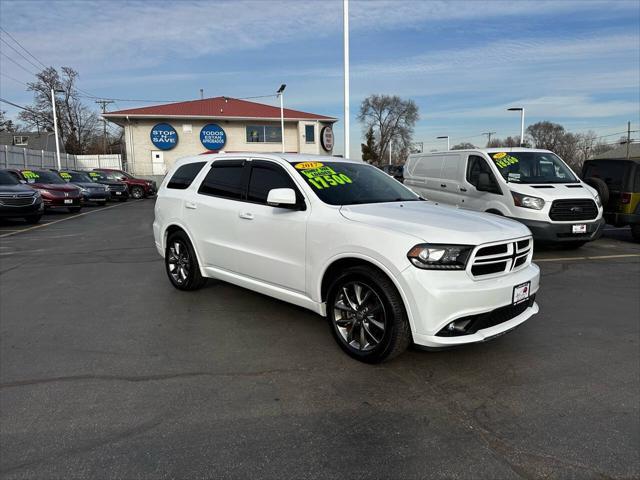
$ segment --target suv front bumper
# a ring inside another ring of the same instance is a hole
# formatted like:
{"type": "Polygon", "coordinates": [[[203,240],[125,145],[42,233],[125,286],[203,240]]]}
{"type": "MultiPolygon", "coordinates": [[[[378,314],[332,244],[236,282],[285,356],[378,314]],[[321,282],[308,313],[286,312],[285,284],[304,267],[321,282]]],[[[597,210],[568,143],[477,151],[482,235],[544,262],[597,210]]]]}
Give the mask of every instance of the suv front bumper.
{"type": "Polygon", "coordinates": [[[465,335],[446,337],[437,334],[452,321],[474,315],[484,314],[512,304],[514,287],[530,281],[530,296],[538,292],[540,272],[537,265],[531,264],[525,268],[503,276],[482,280],[474,280],[464,271],[446,271],[422,270],[412,266],[405,269],[401,275],[402,286],[405,291],[414,343],[426,347],[437,348],[485,341],[513,329],[539,311],[535,302],[518,315],[496,325],[465,335]]]}

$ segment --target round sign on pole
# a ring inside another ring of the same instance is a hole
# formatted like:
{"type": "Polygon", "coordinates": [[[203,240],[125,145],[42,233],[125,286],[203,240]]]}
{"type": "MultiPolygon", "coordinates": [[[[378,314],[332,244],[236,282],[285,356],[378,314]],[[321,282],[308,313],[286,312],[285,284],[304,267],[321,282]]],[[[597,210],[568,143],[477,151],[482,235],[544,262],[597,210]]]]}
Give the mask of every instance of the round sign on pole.
{"type": "Polygon", "coordinates": [[[208,150],[213,150],[217,151],[222,149],[226,143],[226,133],[219,125],[215,124],[208,124],[203,127],[200,133],[200,140],[203,146],[208,150]]]}
{"type": "Polygon", "coordinates": [[[158,148],[162,150],[169,150],[175,147],[178,142],[178,135],[175,129],[167,123],[161,123],[154,126],[151,131],[150,135],[152,143],[158,148]]]}
{"type": "Polygon", "coordinates": [[[321,144],[324,150],[329,152],[332,151],[334,144],[334,138],[333,131],[331,126],[326,126],[322,128],[321,133],[320,140],[321,138],[321,144]]]}

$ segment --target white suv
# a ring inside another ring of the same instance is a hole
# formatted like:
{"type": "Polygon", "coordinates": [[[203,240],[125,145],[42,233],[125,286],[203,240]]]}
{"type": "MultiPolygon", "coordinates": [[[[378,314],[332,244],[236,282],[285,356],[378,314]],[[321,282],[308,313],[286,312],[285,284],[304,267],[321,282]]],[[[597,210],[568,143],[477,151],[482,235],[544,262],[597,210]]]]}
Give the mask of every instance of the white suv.
{"type": "Polygon", "coordinates": [[[154,233],[157,249],[164,258],[170,282],[179,290],[192,290],[202,287],[207,278],[217,278],[309,309],[327,318],[338,344],[351,356],[373,364],[403,352],[410,343],[435,348],[483,341],[507,332],[539,311],[534,299],[539,285],[539,268],[532,263],[533,243],[529,230],[521,223],[489,214],[466,211],[426,201],[389,176],[364,162],[304,155],[246,153],[197,156],[178,161],[159,188],[155,209],[154,233]]]}

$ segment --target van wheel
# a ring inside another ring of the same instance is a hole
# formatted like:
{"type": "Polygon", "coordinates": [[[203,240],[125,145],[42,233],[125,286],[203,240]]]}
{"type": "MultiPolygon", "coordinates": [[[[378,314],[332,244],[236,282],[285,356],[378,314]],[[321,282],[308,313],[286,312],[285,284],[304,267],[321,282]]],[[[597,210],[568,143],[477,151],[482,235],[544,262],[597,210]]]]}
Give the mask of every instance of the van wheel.
{"type": "Polygon", "coordinates": [[[636,225],[631,225],[631,232],[632,236],[635,241],[640,242],[640,224],[634,224],[636,225]]]}
{"type": "Polygon", "coordinates": [[[356,359],[368,363],[378,363],[392,358],[403,352],[411,342],[412,338],[404,304],[395,286],[386,275],[373,268],[366,266],[354,266],[344,270],[330,287],[327,300],[327,315],[333,335],[340,346],[347,354],[356,359]]]}
{"type": "Polygon", "coordinates": [[[167,274],[174,287],[180,290],[190,291],[199,289],[205,284],[207,279],[202,277],[195,253],[191,244],[187,236],[184,232],[178,231],[169,236],[165,250],[165,265],[167,274]]]}

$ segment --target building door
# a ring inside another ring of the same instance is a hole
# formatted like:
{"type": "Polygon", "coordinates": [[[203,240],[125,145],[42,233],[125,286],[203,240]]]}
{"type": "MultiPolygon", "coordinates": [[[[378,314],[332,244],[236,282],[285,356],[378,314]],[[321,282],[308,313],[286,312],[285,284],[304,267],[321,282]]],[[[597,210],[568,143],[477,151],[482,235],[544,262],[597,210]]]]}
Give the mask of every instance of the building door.
{"type": "Polygon", "coordinates": [[[152,159],[152,175],[166,175],[166,167],[163,156],[163,151],[151,151],[152,159]]]}

